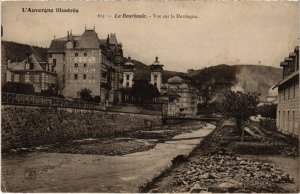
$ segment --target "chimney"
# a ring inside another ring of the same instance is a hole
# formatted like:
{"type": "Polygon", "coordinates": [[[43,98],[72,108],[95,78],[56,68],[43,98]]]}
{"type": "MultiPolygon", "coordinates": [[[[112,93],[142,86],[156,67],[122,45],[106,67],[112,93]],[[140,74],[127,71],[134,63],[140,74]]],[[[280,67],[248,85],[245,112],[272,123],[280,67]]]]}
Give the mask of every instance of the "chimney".
{"type": "Polygon", "coordinates": [[[69,41],[69,31],[67,31],[67,38],[69,41]]]}

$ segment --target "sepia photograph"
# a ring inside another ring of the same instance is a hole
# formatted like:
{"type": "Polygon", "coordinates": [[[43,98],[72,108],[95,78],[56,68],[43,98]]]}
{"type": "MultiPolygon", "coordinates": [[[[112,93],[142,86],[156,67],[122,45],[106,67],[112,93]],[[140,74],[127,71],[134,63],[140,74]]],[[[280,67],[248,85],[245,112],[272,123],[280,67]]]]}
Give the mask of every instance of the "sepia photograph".
{"type": "Polygon", "coordinates": [[[111,1],[1,1],[1,192],[6,193],[299,193],[299,119],[299,1],[259,1],[143,0],[111,1]]]}

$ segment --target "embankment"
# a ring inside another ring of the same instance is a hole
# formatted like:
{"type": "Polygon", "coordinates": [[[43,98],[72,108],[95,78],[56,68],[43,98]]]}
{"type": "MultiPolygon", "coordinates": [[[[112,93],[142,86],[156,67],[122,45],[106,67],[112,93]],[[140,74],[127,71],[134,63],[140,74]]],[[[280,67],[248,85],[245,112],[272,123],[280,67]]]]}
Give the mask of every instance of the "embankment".
{"type": "Polygon", "coordinates": [[[60,108],[32,107],[18,106],[1,106],[2,118],[1,128],[2,150],[5,150],[13,148],[37,146],[73,139],[87,138],[106,137],[120,133],[142,129],[150,125],[155,126],[161,125],[161,117],[159,116],[140,114],[99,111],[91,110],[85,110],[60,108]]]}

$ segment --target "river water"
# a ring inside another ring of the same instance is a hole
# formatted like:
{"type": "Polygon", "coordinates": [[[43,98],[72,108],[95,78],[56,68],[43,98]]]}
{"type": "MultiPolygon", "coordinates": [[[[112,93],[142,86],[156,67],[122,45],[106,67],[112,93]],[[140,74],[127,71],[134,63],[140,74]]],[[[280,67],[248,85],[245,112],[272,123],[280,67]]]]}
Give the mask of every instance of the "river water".
{"type": "Polygon", "coordinates": [[[22,155],[2,155],[2,191],[13,192],[139,192],[139,187],[144,185],[169,167],[173,158],[181,154],[189,154],[197,144],[216,127],[208,123],[207,126],[191,133],[180,134],[174,137],[171,141],[167,141],[163,143],[158,143],[153,149],[143,152],[138,152],[121,156],[88,155],[84,154],[51,153],[41,152],[34,152],[22,155]]]}

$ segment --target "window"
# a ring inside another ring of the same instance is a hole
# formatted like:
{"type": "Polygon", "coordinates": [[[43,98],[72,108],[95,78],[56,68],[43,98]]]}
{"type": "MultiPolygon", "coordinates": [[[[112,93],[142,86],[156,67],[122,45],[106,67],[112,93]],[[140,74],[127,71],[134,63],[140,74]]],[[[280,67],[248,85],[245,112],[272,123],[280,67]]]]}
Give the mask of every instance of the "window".
{"type": "Polygon", "coordinates": [[[129,86],[129,82],[127,82],[126,85],[127,89],[129,86]]]}
{"type": "Polygon", "coordinates": [[[285,129],[285,119],[286,121],[285,115],[285,111],[283,111],[283,115],[282,124],[282,129],[285,129]]]}
{"type": "Polygon", "coordinates": [[[52,54],[49,54],[49,58],[52,58],[52,54]]]}
{"type": "Polygon", "coordinates": [[[290,100],[290,87],[288,87],[288,98],[286,99],[290,100]]]}
{"type": "Polygon", "coordinates": [[[282,93],[281,94],[280,90],[278,94],[279,102],[281,102],[281,97],[282,93]]]}
{"type": "Polygon", "coordinates": [[[87,53],[84,53],[85,58],[87,55],[87,53]]]}
{"type": "Polygon", "coordinates": [[[286,89],[284,87],[283,92],[284,92],[283,95],[284,99],[283,97],[284,102],[286,99],[286,90],[285,92],[286,89]]]}
{"type": "Polygon", "coordinates": [[[75,53],[76,58],[78,55],[78,53],[75,53]]]}
{"type": "Polygon", "coordinates": [[[157,79],[157,75],[154,75],[154,80],[156,83],[157,79]]]}
{"type": "Polygon", "coordinates": [[[78,68],[78,64],[76,62],[74,65],[75,68],[78,68]]]}
{"type": "Polygon", "coordinates": [[[30,75],[29,74],[25,74],[25,83],[29,83],[30,81],[30,75]]]}
{"type": "Polygon", "coordinates": [[[84,68],[86,68],[87,64],[84,64],[84,68]]]}
{"type": "Polygon", "coordinates": [[[53,59],[53,66],[56,66],[56,59],[53,59]]]}
{"type": "Polygon", "coordinates": [[[78,74],[74,74],[74,79],[77,80],[78,78],[78,74]]]}
{"type": "Polygon", "coordinates": [[[126,79],[129,80],[130,76],[128,75],[127,74],[126,79]]]}
{"type": "Polygon", "coordinates": [[[86,80],[86,76],[87,78],[86,74],[83,74],[83,79],[86,80]]]}
{"type": "Polygon", "coordinates": [[[19,74],[15,74],[14,77],[14,82],[19,82],[19,74]]]}
{"type": "Polygon", "coordinates": [[[154,86],[157,87],[157,83],[155,81],[154,86]]]}
{"type": "Polygon", "coordinates": [[[280,111],[278,111],[278,119],[277,117],[278,121],[278,128],[281,129],[281,116],[280,118],[281,114],[280,116],[280,111]]]}
{"type": "Polygon", "coordinates": [[[296,132],[295,131],[295,121],[296,123],[295,116],[295,111],[293,111],[292,114],[292,133],[296,132]]]}
{"type": "Polygon", "coordinates": [[[25,64],[25,69],[28,70],[30,69],[30,64],[28,63],[25,64]]]}
{"type": "Polygon", "coordinates": [[[294,81],[293,90],[293,99],[295,99],[296,87],[296,83],[294,81]]]}
{"type": "Polygon", "coordinates": [[[290,118],[289,111],[287,111],[287,130],[289,133],[290,129],[290,118]]]}

